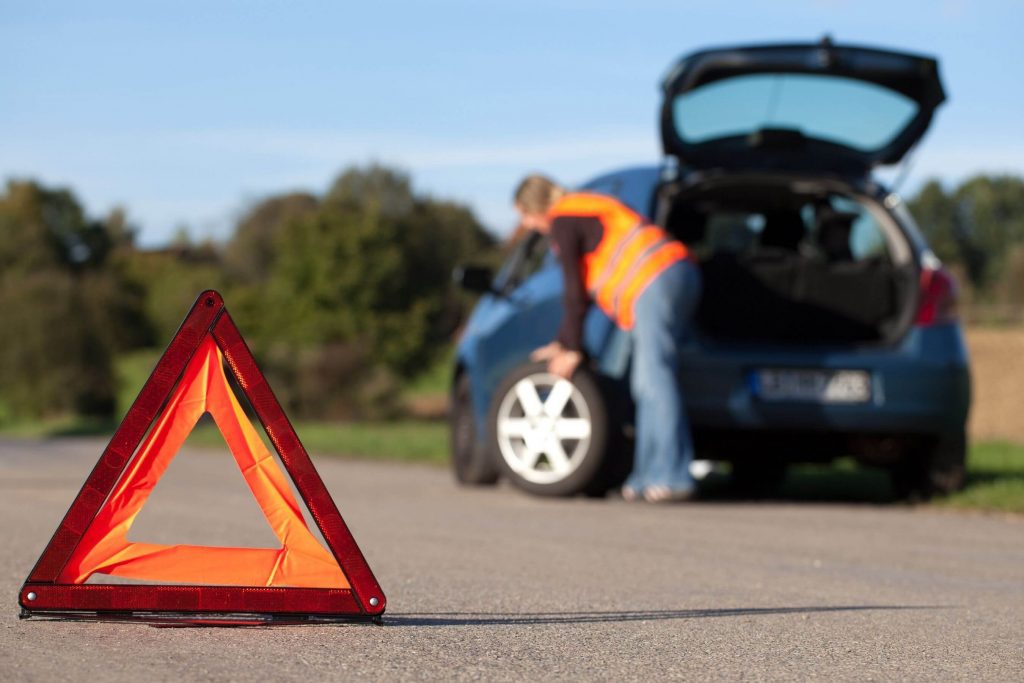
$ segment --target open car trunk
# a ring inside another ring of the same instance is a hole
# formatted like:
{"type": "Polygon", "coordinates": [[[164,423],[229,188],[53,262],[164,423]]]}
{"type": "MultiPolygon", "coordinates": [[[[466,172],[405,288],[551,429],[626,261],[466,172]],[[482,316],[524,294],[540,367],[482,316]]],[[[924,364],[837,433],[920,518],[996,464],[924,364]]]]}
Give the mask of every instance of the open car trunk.
{"type": "Polygon", "coordinates": [[[907,238],[886,210],[871,198],[837,188],[835,183],[744,178],[701,185],[676,196],[666,214],[666,227],[698,254],[705,286],[697,318],[698,329],[705,338],[716,341],[816,345],[885,344],[900,338],[912,321],[919,273],[907,238]]]}
{"type": "Polygon", "coordinates": [[[816,44],[779,44],[705,50],[685,56],[670,71],[662,85],[661,134],[664,150],[691,168],[771,169],[836,172],[864,175],[879,165],[898,163],[926,132],[937,107],[946,99],[935,58],[851,45],[835,45],[827,38],[816,44]]]}

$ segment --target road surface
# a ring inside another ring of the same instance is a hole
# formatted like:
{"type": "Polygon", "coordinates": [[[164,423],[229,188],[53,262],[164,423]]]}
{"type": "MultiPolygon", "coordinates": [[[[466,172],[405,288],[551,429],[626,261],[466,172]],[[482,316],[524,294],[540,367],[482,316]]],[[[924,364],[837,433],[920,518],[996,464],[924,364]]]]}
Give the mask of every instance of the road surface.
{"type": "MultiPolygon", "coordinates": [[[[668,508],[614,501],[533,499],[508,488],[471,490],[456,488],[445,471],[426,467],[315,458],[318,467],[389,598],[384,627],[363,625],[238,628],[159,628],[138,624],[19,621],[16,593],[103,447],[102,440],[0,441],[0,516],[4,519],[0,568],[7,607],[0,617],[0,677],[4,680],[333,680],[657,679],[1022,680],[1024,670],[1024,519],[908,508],[819,504],[698,503],[668,508]]],[[[149,541],[264,546],[273,538],[226,452],[184,450],[173,463],[128,537],[149,541]]]]}

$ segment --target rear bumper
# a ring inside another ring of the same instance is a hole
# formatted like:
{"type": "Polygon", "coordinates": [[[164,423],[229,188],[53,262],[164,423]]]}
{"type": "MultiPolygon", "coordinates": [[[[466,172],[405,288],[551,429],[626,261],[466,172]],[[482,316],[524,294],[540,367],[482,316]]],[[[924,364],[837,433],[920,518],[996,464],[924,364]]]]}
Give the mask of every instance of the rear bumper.
{"type": "Polygon", "coordinates": [[[968,355],[958,325],[944,325],[912,329],[897,347],[848,350],[785,350],[767,351],[756,349],[695,348],[684,354],[682,381],[689,414],[695,430],[723,430],[860,434],[935,434],[962,428],[967,419],[971,393],[968,355]],[[760,368],[791,368],[856,369],[868,371],[872,379],[872,401],[856,405],[831,405],[802,402],[766,402],[755,395],[749,377],[760,368]]]}

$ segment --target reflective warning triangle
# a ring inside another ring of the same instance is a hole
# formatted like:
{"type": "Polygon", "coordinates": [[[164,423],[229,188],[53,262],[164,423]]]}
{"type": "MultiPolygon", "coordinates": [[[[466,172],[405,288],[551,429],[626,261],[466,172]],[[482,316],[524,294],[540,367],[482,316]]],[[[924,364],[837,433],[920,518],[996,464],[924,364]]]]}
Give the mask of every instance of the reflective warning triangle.
{"type": "Polygon", "coordinates": [[[378,618],[385,610],[385,596],[287,418],[228,313],[219,294],[209,290],[200,295],[95,466],[21,590],[18,598],[25,616],[56,616],[229,623],[378,618]],[[209,412],[224,437],[245,480],[282,547],[278,548],[241,548],[151,544],[126,540],[128,532],[154,487],[202,415],[209,412]],[[285,468],[283,473],[244,412],[228,381],[225,365],[251,405],[285,468]],[[327,545],[325,549],[307,525],[284,472],[290,477],[327,545]],[[90,584],[85,581],[97,573],[154,584],[90,584]]]}

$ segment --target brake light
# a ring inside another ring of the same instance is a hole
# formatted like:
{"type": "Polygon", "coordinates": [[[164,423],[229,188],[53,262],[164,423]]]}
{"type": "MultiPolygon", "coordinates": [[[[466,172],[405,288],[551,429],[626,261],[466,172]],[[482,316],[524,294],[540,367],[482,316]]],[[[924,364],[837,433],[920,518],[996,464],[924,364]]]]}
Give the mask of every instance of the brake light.
{"type": "Polygon", "coordinates": [[[934,269],[926,268],[921,271],[920,286],[920,303],[915,324],[922,325],[931,325],[955,322],[958,318],[958,284],[954,276],[948,271],[942,268],[934,269]]]}

